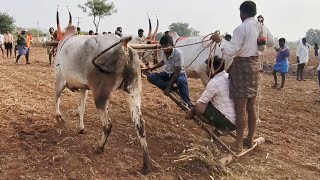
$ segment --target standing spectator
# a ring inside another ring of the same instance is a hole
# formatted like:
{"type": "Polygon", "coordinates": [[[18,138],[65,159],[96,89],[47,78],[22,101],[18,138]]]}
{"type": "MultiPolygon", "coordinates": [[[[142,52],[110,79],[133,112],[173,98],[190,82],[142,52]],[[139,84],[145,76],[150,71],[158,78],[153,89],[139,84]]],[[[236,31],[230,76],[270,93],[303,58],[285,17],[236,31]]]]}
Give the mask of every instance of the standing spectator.
{"type": "Polygon", "coordinates": [[[320,60],[319,51],[319,47],[317,43],[316,42],[314,47],[315,53],[315,55],[319,61],[319,65],[317,69],[317,72],[319,85],[320,88],[320,60]]]}
{"type": "Polygon", "coordinates": [[[138,37],[136,37],[136,39],[140,44],[140,42],[143,43],[145,42],[144,30],[143,29],[139,29],[138,32],[138,37]]]}
{"type": "Polygon", "coordinates": [[[79,27],[77,27],[77,35],[82,35],[81,30],[81,28],[79,27]]]}
{"type": "Polygon", "coordinates": [[[281,73],[282,80],[281,82],[281,86],[277,89],[281,89],[284,87],[285,79],[285,74],[288,73],[289,67],[288,57],[290,56],[290,52],[289,47],[284,43],[286,42],[285,38],[280,38],[279,41],[279,48],[274,47],[277,52],[276,61],[276,65],[275,63],[273,72],[275,84],[272,86],[276,89],[278,85],[277,80],[277,72],[281,73]]]}
{"type": "MultiPolygon", "coordinates": [[[[53,47],[47,46],[47,53],[49,56],[49,63],[50,67],[52,63],[52,57],[54,56],[55,50],[57,48],[53,47]]],[[[53,41],[54,39],[54,29],[55,28],[51,27],[49,29],[49,34],[48,41],[53,41]]]]}
{"type": "Polygon", "coordinates": [[[117,35],[121,37],[122,37],[122,28],[121,27],[117,27],[115,33],[117,35]]]}
{"type": "Polygon", "coordinates": [[[2,52],[3,57],[4,55],[4,51],[3,47],[4,41],[4,37],[0,32],[0,48],[2,52]]]}
{"type": "Polygon", "coordinates": [[[21,34],[18,35],[18,37],[17,41],[19,54],[16,59],[16,65],[18,62],[19,58],[23,55],[25,56],[26,60],[26,64],[30,64],[29,61],[29,49],[27,45],[27,41],[29,38],[29,40],[31,39],[26,36],[28,36],[27,34],[27,30],[23,29],[25,30],[22,30],[21,34]]]}
{"type": "Polygon", "coordinates": [[[47,40],[46,34],[43,34],[42,43],[43,47],[45,47],[45,42],[46,44],[47,40]]]}
{"type": "MultiPolygon", "coordinates": [[[[254,18],[257,12],[256,5],[253,1],[244,1],[240,6],[240,17],[243,23],[235,29],[230,43],[225,44],[222,48],[222,53],[231,57],[235,57],[233,62],[233,66],[230,72],[230,92],[235,104],[236,120],[236,141],[232,144],[231,149],[237,152],[241,152],[244,145],[250,148],[253,146],[253,140],[256,128],[257,117],[256,114],[256,108],[255,104],[259,86],[259,77],[260,67],[259,54],[260,54],[257,42],[259,36],[261,32],[261,24],[254,18]],[[243,138],[244,134],[246,114],[248,117],[248,134],[246,139],[243,138]]],[[[214,34],[211,38],[214,42],[220,43],[222,41],[222,37],[218,34],[214,34]]],[[[272,38],[269,43],[273,43],[272,38]]],[[[266,43],[269,47],[270,44],[266,43]]]]}
{"type": "Polygon", "coordinates": [[[6,31],[6,33],[4,37],[4,43],[6,51],[7,57],[8,59],[9,57],[9,51],[10,53],[10,58],[12,58],[12,54],[13,42],[13,35],[8,31],[6,31]]]}
{"type": "Polygon", "coordinates": [[[303,71],[305,66],[308,62],[309,58],[310,46],[307,42],[306,38],[302,38],[302,43],[299,43],[298,47],[297,48],[297,54],[296,52],[298,66],[297,69],[297,80],[300,81],[305,81],[305,79],[303,77],[303,71]]]}

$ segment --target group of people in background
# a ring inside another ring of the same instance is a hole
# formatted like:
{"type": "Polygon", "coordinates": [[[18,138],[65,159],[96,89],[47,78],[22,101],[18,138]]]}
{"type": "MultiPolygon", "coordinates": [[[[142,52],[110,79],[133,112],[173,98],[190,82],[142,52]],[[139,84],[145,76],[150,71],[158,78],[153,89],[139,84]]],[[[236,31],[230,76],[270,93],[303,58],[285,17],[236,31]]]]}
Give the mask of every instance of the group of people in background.
{"type": "Polygon", "coordinates": [[[7,59],[12,58],[12,51],[14,51],[16,58],[16,63],[18,63],[20,57],[24,55],[26,58],[26,64],[30,64],[29,61],[29,55],[31,43],[33,42],[33,38],[31,33],[27,33],[27,29],[23,29],[20,34],[17,35],[16,42],[14,36],[8,31],[6,31],[6,33],[4,35],[0,34],[0,48],[2,52],[2,54],[5,58],[4,51],[5,48],[6,52],[6,57],[7,59]],[[16,56],[16,50],[20,51],[19,52],[18,56],[16,56]]]}
{"type": "Polygon", "coordinates": [[[6,31],[4,35],[0,34],[0,47],[3,57],[4,55],[4,48],[6,51],[6,57],[8,58],[12,58],[12,51],[14,40],[13,35],[8,31],[6,31]]]}
{"type": "MultiPolygon", "coordinates": [[[[289,71],[289,64],[290,50],[288,46],[287,47],[285,38],[280,38],[279,41],[279,47],[275,47],[275,49],[277,53],[276,58],[276,62],[274,66],[273,74],[274,78],[274,84],[272,87],[280,89],[284,88],[285,80],[285,76],[289,71]],[[277,73],[281,73],[281,84],[282,85],[278,86],[277,76],[277,73]]],[[[307,39],[306,38],[302,38],[297,47],[296,54],[297,69],[296,74],[296,80],[299,81],[305,81],[304,76],[303,78],[304,69],[306,65],[309,61],[309,59],[311,51],[311,46],[307,43],[307,39]]],[[[315,53],[314,54],[317,59],[320,60],[318,43],[317,45],[316,42],[314,48],[315,53]]],[[[317,70],[319,85],[320,87],[320,62],[317,70]]]]}

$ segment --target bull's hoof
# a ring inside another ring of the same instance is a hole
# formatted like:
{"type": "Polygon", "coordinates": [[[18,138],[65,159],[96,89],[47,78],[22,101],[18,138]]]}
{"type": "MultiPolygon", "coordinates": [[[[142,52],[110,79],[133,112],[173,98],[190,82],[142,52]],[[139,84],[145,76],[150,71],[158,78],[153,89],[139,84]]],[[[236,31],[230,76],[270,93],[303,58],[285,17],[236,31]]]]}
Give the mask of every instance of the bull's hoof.
{"type": "Polygon", "coordinates": [[[142,169],[142,171],[143,175],[147,175],[148,174],[151,172],[151,167],[149,162],[149,164],[145,164],[144,162],[142,169]]]}
{"type": "Polygon", "coordinates": [[[62,117],[61,115],[56,115],[56,119],[57,123],[59,126],[63,126],[65,123],[65,122],[62,117]]]}
{"type": "Polygon", "coordinates": [[[96,154],[102,154],[104,150],[104,148],[103,147],[97,146],[94,151],[96,154]]]}
{"type": "Polygon", "coordinates": [[[80,134],[85,134],[86,132],[86,130],[84,129],[79,129],[78,132],[80,134]]]}

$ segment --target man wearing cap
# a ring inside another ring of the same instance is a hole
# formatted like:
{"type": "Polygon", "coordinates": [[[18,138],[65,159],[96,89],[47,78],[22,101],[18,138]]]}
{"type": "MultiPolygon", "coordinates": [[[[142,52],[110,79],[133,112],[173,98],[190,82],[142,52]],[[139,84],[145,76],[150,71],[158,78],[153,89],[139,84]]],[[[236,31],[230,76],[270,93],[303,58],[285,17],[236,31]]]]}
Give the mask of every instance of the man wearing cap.
{"type": "Polygon", "coordinates": [[[17,40],[19,55],[17,56],[16,63],[17,65],[19,58],[23,55],[24,55],[26,59],[26,64],[30,64],[29,61],[29,49],[27,45],[28,36],[27,34],[27,30],[25,29],[23,30],[22,30],[21,34],[18,35],[18,39],[17,40]]]}

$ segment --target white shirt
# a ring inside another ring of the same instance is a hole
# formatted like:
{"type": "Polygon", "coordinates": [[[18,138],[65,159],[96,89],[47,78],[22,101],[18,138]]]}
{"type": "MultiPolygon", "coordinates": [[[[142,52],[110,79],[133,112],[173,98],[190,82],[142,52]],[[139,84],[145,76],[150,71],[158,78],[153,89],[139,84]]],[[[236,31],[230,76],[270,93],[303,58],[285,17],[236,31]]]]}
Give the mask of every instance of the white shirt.
{"type": "MultiPolygon", "coordinates": [[[[259,56],[260,54],[257,43],[257,39],[258,39],[260,33],[261,25],[254,17],[251,17],[242,22],[242,24],[235,29],[233,33],[233,36],[230,42],[231,43],[226,43],[222,48],[222,53],[231,57],[233,56],[236,57],[244,57],[259,56]]],[[[267,46],[270,47],[273,45],[273,37],[268,29],[267,29],[264,24],[263,29],[268,39],[267,46]]]]}
{"type": "Polygon", "coordinates": [[[296,56],[299,57],[299,64],[306,63],[308,63],[310,50],[310,46],[309,44],[303,45],[303,43],[300,43],[297,48],[296,56]]]}
{"type": "Polygon", "coordinates": [[[0,44],[3,44],[4,42],[4,37],[1,33],[0,35],[0,44]]]}
{"type": "Polygon", "coordinates": [[[7,43],[13,43],[13,38],[12,34],[8,33],[10,34],[5,34],[4,37],[4,42],[7,43]]]}
{"type": "Polygon", "coordinates": [[[138,43],[141,44],[145,43],[145,37],[144,36],[140,37],[138,36],[135,38],[138,43]]]}
{"type": "Polygon", "coordinates": [[[236,120],[236,116],[234,107],[234,103],[232,99],[231,100],[229,92],[230,86],[230,82],[228,78],[228,74],[226,71],[222,71],[214,76],[209,82],[205,90],[202,94],[201,98],[197,101],[199,102],[207,104],[207,103],[211,102],[214,107],[218,110],[229,120],[234,124],[235,124],[236,120]]]}
{"type": "Polygon", "coordinates": [[[44,36],[43,35],[42,42],[44,45],[47,41],[47,38],[44,36]]]}

